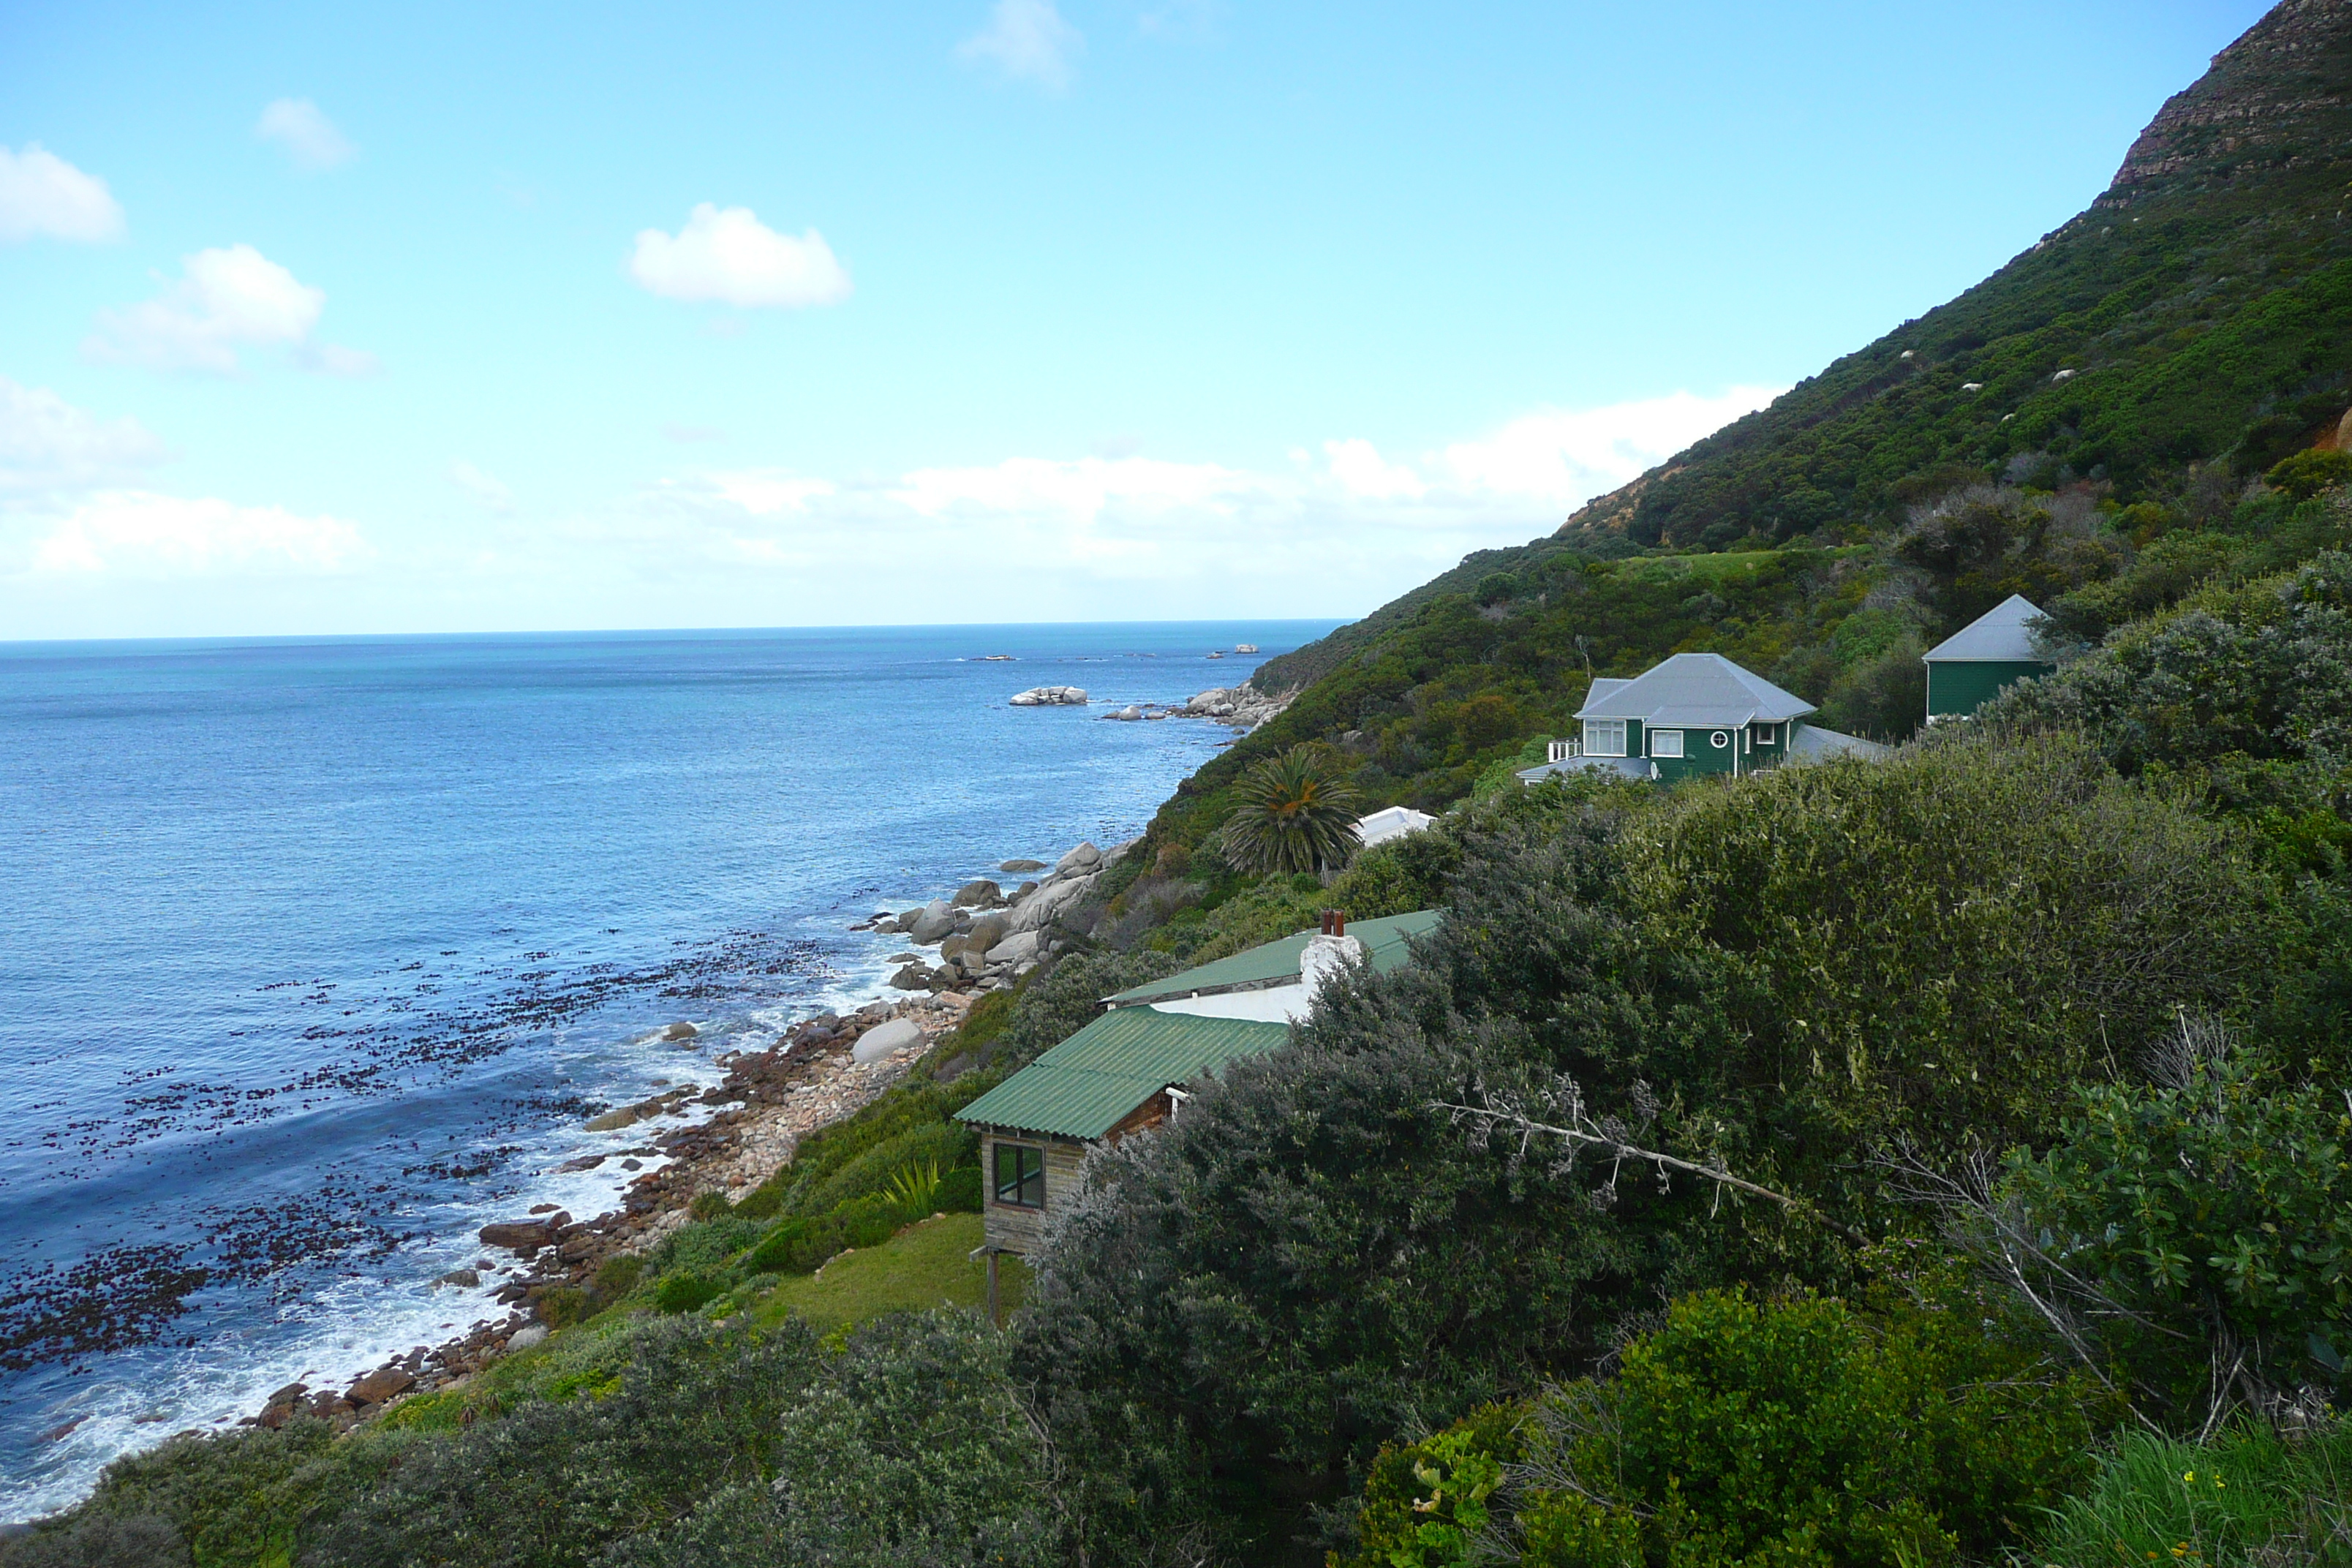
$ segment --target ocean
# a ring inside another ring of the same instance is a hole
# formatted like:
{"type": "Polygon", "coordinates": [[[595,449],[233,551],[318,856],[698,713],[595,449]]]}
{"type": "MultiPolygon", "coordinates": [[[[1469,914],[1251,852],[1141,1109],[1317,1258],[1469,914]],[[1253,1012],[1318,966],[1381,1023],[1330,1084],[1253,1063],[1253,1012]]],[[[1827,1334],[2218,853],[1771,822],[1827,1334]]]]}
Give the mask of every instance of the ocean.
{"type": "Polygon", "coordinates": [[[222,1429],[296,1377],[341,1378],[497,1312],[430,1285],[478,1254],[475,1228],[546,1201],[585,1217],[615,1206],[623,1172],[556,1173],[590,1142],[585,1116],[668,1085],[719,1080],[715,1059],[809,1014],[879,995],[903,940],[846,931],[879,908],[906,908],[1014,859],[1132,837],[1178,782],[1234,736],[1209,721],[1103,722],[1108,702],[1180,700],[1328,631],[1333,623],[1285,622],[0,645],[0,1521],[30,1518],[77,1500],[108,1460],[186,1428],[222,1429]],[[1040,683],[1087,687],[1092,708],[1011,709],[1008,696],[1040,683]],[[680,1018],[701,1030],[686,1049],[654,1037],[680,1018]],[[1205,658],[1247,641],[1262,655],[1205,658]]]}

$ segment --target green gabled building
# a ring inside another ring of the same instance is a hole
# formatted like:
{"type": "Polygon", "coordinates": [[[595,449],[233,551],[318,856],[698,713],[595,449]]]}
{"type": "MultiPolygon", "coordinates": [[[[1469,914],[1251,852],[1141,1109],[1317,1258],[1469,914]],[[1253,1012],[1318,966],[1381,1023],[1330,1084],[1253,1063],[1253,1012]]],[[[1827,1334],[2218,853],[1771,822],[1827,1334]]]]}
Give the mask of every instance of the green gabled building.
{"type": "Polygon", "coordinates": [[[1922,656],[1927,670],[1927,721],[1969,716],[2018,679],[2049,675],[2057,668],[2042,646],[2033,627],[2043,613],[2023,596],[2014,595],[1922,656]]]}
{"type": "Polygon", "coordinates": [[[1177,1116],[1189,1095],[1234,1060],[1268,1054],[1289,1040],[1292,1020],[1306,1016],[1317,989],[1340,967],[1359,961],[1384,973],[1409,960],[1411,940],[1435,928],[1440,911],[1425,910],[1299,933],[1106,997],[1104,1014],[955,1114],[982,1135],[985,1251],[1030,1254],[1042,1239],[1047,1218],[1076,1192],[1079,1168],[1088,1149],[1157,1127],[1177,1116]]]}
{"type": "Polygon", "coordinates": [[[1690,653],[1675,655],[1633,679],[1595,678],[1577,716],[1582,731],[1579,740],[1557,746],[1564,754],[1517,775],[1530,784],[1572,770],[1602,771],[1665,783],[1712,773],[1736,775],[1790,762],[1840,755],[1879,756],[1885,746],[1806,722],[1817,708],[1718,654],[1690,653]]]}

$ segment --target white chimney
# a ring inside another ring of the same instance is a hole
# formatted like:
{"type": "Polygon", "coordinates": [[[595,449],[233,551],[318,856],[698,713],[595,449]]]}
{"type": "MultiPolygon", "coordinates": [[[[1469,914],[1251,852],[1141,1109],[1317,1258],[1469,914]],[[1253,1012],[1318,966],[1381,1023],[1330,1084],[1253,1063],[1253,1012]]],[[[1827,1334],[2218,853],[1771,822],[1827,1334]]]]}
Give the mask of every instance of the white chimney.
{"type": "Polygon", "coordinates": [[[1309,1004],[1320,994],[1325,985],[1339,976],[1350,965],[1363,962],[1366,950],[1360,940],[1345,932],[1345,914],[1335,911],[1325,911],[1322,931],[1310,938],[1300,958],[1301,982],[1309,1004]]]}

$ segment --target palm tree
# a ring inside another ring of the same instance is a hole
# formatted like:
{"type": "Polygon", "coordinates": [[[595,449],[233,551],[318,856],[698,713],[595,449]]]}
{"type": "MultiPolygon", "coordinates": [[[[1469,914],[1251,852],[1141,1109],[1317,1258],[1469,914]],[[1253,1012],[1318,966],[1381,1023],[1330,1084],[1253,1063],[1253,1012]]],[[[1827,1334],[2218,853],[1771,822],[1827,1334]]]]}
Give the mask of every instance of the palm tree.
{"type": "Polygon", "coordinates": [[[1335,775],[1327,748],[1303,742],[1255,763],[1234,786],[1240,805],[1223,830],[1224,852],[1239,870],[1262,873],[1327,872],[1343,867],[1357,848],[1355,824],[1361,800],[1356,790],[1335,775]]]}

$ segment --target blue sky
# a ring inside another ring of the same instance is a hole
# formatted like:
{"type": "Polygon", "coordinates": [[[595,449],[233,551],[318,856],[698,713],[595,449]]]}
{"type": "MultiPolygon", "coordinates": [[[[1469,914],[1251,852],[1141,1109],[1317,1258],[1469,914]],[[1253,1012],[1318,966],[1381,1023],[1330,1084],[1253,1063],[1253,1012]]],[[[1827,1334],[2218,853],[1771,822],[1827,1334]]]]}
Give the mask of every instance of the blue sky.
{"type": "Polygon", "coordinates": [[[1991,272],[2103,189],[2137,128],[2263,9],[2241,0],[1513,6],[1254,5],[1244,0],[948,0],[906,5],[173,6],[102,1],[0,9],[0,638],[1358,615],[1478,547],[1522,541],[1713,426],[1991,272]]]}

